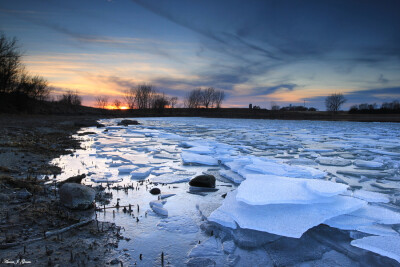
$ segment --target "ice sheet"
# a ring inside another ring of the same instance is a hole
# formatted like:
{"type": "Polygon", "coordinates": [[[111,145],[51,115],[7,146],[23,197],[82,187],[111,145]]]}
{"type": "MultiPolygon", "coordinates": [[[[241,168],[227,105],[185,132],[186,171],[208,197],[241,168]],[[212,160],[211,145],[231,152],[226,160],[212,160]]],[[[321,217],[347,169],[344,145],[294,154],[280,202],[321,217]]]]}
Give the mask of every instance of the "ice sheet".
{"type": "MultiPolygon", "coordinates": [[[[252,164],[246,165],[244,168],[248,170],[264,174],[278,175],[283,176],[299,178],[312,178],[316,179],[325,177],[326,173],[317,169],[309,167],[301,166],[293,166],[285,164],[275,162],[271,160],[270,161],[258,159],[253,157],[252,164]]],[[[241,173],[239,169],[239,175],[241,173]]],[[[245,177],[245,175],[241,175],[245,177]]]]}
{"type": "Polygon", "coordinates": [[[361,226],[357,228],[358,231],[374,235],[383,236],[399,236],[399,233],[398,233],[389,226],[388,225],[374,224],[370,224],[372,225],[361,226]]]}
{"type": "Polygon", "coordinates": [[[384,164],[385,163],[373,161],[359,160],[355,160],[354,163],[354,165],[360,168],[375,169],[379,169],[383,168],[384,164]]]}
{"type": "Polygon", "coordinates": [[[244,179],[244,178],[237,174],[229,170],[220,170],[219,173],[221,176],[230,180],[235,183],[240,184],[244,179]]]}
{"type": "Polygon", "coordinates": [[[351,213],[350,214],[350,215],[369,219],[382,224],[396,224],[400,223],[400,213],[396,212],[380,206],[371,205],[369,204],[351,213]]]}
{"type": "Polygon", "coordinates": [[[357,198],[359,198],[365,200],[369,202],[376,202],[387,203],[390,201],[387,195],[380,193],[370,191],[362,190],[357,190],[353,192],[353,196],[357,198]]]}
{"type": "Polygon", "coordinates": [[[150,167],[142,167],[137,169],[132,172],[131,173],[131,178],[134,179],[144,179],[148,176],[149,176],[151,172],[154,168],[150,167]]]}
{"type": "Polygon", "coordinates": [[[196,153],[182,152],[181,156],[182,160],[185,164],[189,164],[189,163],[202,165],[217,166],[219,161],[211,156],[195,154],[196,153]]]}
{"type": "Polygon", "coordinates": [[[351,243],[351,245],[367,250],[374,252],[381,255],[386,256],[395,260],[400,263],[400,236],[370,236],[361,239],[353,240],[351,243]]]}
{"type": "Polygon", "coordinates": [[[172,173],[170,174],[164,174],[159,176],[153,177],[150,180],[154,183],[161,183],[168,184],[181,183],[190,181],[191,177],[184,175],[177,175],[172,173]]]}
{"type": "MultiPolygon", "coordinates": [[[[236,191],[228,193],[222,205],[217,211],[221,211],[227,213],[242,228],[251,229],[289,237],[300,238],[303,233],[309,229],[333,217],[343,214],[349,213],[358,209],[364,206],[366,202],[358,199],[345,196],[335,196],[333,202],[327,203],[320,203],[307,205],[297,204],[277,204],[256,206],[243,203],[236,200],[236,191]]],[[[209,219],[214,218],[212,213],[209,219]]]]}
{"type": "Polygon", "coordinates": [[[160,220],[160,221],[157,225],[158,229],[162,229],[163,230],[180,234],[187,234],[194,233],[198,232],[199,229],[195,221],[190,218],[191,217],[185,216],[173,216],[160,220]]]}
{"type": "Polygon", "coordinates": [[[270,175],[248,175],[238,188],[236,199],[250,205],[284,204],[301,204],[322,203],[333,202],[335,199],[329,197],[339,194],[347,190],[347,186],[342,184],[334,183],[333,182],[299,178],[295,179],[286,177],[270,175]]]}

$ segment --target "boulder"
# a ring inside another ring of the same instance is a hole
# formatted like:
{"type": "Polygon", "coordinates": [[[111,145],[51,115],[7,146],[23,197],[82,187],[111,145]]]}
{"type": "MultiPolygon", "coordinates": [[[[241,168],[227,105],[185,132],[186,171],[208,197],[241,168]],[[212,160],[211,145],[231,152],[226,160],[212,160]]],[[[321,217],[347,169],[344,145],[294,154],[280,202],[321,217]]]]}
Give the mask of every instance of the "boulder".
{"type": "Polygon", "coordinates": [[[161,190],[158,188],[152,188],[149,192],[154,195],[157,195],[161,193],[161,190]]]}
{"type": "Polygon", "coordinates": [[[215,188],[215,184],[216,180],[214,176],[212,175],[200,175],[190,180],[189,185],[191,186],[202,187],[215,188]]]}
{"type": "Polygon", "coordinates": [[[139,125],[139,122],[135,120],[124,119],[126,120],[121,120],[118,124],[118,125],[122,125],[126,126],[131,125],[139,125]]]}
{"type": "Polygon", "coordinates": [[[60,187],[59,192],[60,199],[60,203],[69,208],[74,209],[86,209],[90,207],[94,201],[95,197],[95,190],[89,187],[80,184],[74,183],[66,183],[60,187]]]}

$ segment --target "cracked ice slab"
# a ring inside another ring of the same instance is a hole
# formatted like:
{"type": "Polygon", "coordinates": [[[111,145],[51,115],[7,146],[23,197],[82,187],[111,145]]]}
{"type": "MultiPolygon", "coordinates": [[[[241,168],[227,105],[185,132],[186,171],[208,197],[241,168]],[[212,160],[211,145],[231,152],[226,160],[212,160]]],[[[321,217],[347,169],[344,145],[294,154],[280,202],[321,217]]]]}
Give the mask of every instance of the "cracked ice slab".
{"type": "Polygon", "coordinates": [[[216,159],[211,156],[205,155],[201,155],[193,153],[186,152],[182,152],[181,156],[182,160],[185,164],[192,163],[203,165],[216,166],[218,165],[218,160],[216,159]]]}
{"type": "MultiPolygon", "coordinates": [[[[251,229],[289,237],[300,238],[304,232],[313,227],[318,225],[331,218],[344,214],[352,212],[366,205],[365,201],[350,197],[344,196],[333,196],[333,201],[329,203],[301,204],[281,204],[259,205],[250,205],[236,200],[236,191],[228,193],[222,205],[217,211],[221,211],[227,214],[242,228],[251,229]]],[[[213,214],[211,214],[208,220],[212,220],[213,214]]]]}
{"type": "Polygon", "coordinates": [[[365,206],[349,214],[350,215],[363,218],[369,219],[381,224],[399,224],[400,222],[400,213],[396,212],[380,206],[368,205],[365,206]]]}
{"type": "Polygon", "coordinates": [[[247,175],[247,179],[241,183],[237,190],[237,194],[236,199],[250,205],[284,204],[301,204],[324,203],[335,201],[335,199],[331,197],[347,191],[347,185],[319,180],[298,178],[296,179],[286,177],[271,175],[247,175]]]}
{"type": "MultiPolygon", "coordinates": [[[[301,166],[293,166],[272,161],[262,160],[257,158],[253,158],[252,163],[244,167],[245,169],[263,174],[279,175],[282,176],[298,178],[310,178],[317,179],[325,177],[326,173],[317,169],[309,167],[301,166]]],[[[245,173],[242,174],[240,170],[238,173],[245,177],[245,173]]]]}
{"type": "Polygon", "coordinates": [[[386,256],[395,260],[400,263],[400,236],[371,236],[360,239],[354,240],[350,244],[356,247],[374,252],[381,255],[386,256]]]}

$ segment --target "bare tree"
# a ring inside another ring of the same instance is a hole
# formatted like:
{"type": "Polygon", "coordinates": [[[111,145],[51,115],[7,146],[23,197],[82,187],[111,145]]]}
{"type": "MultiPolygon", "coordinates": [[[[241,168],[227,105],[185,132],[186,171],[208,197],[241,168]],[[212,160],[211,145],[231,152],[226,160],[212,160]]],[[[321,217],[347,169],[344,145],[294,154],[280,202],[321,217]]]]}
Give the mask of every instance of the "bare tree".
{"type": "Polygon", "coordinates": [[[152,98],[152,108],[155,109],[161,110],[163,109],[170,104],[169,100],[168,99],[165,95],[164,93],[162,94],[155,94],[152,98]]]}
{"type": "Polygon", "coordinates": [[[327,111],[330,111],[335,113],[339,110],[341,105],[345,103],[346,101],[345,97],[340,93],[335,93],[325,98],[325,104],[327,111]]]}
{"type": "Polygon", "coordinates": [[[220,108],[221,106],[222,101],[225,99],[225,92],[221,90],[216,90],[213,94],[213,103],[215,103],[216,108],[220,108]]]}
{"type": "Polygon", "coordinates": [[[130,88],[129,90],[125,91],[124,96],[125,103],[128,105],[129,109],[134,109],[135,107],[136,91],[134,88],[130,88]]]}
{"type": "Polygon", "coordinates": [[[215,96],[215,89],[212,87],[210,87],[202,91],[202,97],[201,102],[204,107],[207,108],[211,105],[213,104],[215,96]]]}
{"type": "Polygon", "coordinates": [[[119,99],[115,99],[114,101],[114,105],[116,109],[120,109],[121,107],[121,101],[119,99]]]}
{"type": "Polygon", "coordinates": [[[48,82],[43,77],[37,76],[31,76],[24,72],[20,74],[20,78],[18,84],[15,88],[14,91],[16,91],[36,100],[45,100],[49,97],[51,90],[50,86],[49,88],[48,86],[48,82]]]}
{"type": "Polygon", "coordinates": [[[82,98],[78,95],[77,91],[73,92],[72,90],[69,90],[61,96],[58,101],[60,103],[71,106],[80,106],[82,102],[82,98]]]}
{"type": "Polygon", "coordinates": [[[153,102],[153,98],[156,94],[156,93],[152,85],[142,84],[140,86],[139,84],[135,90],[135,101],[139,109],[144,109],[151,108],[152,102],[153,102]]]}
{"type": "Polygon", "coordinates": [[[10,40],[3,34],[0,35],[0,92],[5,93],[9,93],[15,90],[18,83],[19,76],[23,68],[21,61],[21,54],[18,49],[17,44],[17,40],[18,39],[14,38],[10,40]]]}
{"type": "Polygon", "coordinates": [[[169,101],[171,109],[172,108],[174,108],[177,103],[178,99],[178,97],[171,97],[169,101]]]}
{"type": "Polygon", "coordinates": [[[201,88],[197,88],[189,92],[186,96],[184,100],[184,106],[187,108],[199,108],[201,105],[203,97],[203,93],[201,88]]]}
{"type": "Polygon", "coordinates": [[[104,96],[99,96],[95,98],[96,101],[96,105],[98,108],[105,109],[108,103],[108,97],[104,96]]]}

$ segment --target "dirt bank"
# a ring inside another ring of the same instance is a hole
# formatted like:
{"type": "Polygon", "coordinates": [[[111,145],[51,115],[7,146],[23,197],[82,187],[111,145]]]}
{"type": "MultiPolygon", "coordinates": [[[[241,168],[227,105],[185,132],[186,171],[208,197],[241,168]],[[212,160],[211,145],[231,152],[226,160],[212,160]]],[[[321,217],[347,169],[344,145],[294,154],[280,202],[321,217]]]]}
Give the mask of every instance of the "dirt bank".
{"type": "Polygon", "coordinates": [[[115,249],[118,245],[118,240],[122,238],[118,227],[110,223],[97,222],[94,208],[84,211],[72,211],[59,204],[58,197],[53,180],[62,170],[55,166],[50,165],[49,161],[63,154],[67,154],[80,147],[79,141],[70,137],[82,126],[95,125],[97,117],[79,116],[20,116],[0,115],[0,266],[13,266],[13,263],[24,263],[28,266],[104,266],[112,262],[119,265],[115,249]],[[56,234],[71,225],[78,226],[70,230],[56,234]]]}

